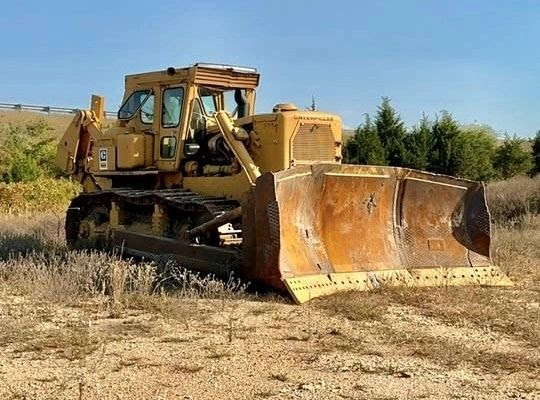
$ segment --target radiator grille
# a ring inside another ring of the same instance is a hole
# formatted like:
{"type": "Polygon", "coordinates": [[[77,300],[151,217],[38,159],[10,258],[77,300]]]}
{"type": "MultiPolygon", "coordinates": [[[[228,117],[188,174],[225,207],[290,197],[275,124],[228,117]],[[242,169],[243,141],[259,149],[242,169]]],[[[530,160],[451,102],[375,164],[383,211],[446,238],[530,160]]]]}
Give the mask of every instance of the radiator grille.
{"type": "Polygon", "coordinates": [[[294,160],[309,161],[335,161],[335,141],[331,130],[330,125],[317,124],[311,123],[301,124],[293,140],[292,147],[292,157],[294,160]]]}

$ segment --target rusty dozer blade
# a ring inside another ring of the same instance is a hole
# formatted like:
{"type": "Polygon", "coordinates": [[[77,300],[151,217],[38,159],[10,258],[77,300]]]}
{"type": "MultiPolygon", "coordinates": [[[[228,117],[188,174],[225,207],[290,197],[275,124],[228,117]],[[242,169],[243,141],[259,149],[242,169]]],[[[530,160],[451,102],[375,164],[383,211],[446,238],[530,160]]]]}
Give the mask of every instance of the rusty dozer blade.
{"type": "Polygon", "coordinates": [[[513,283],[490,259],[490,218],[482,183],[465,180],[402,168],[328,164],[315,164],[295,167],[278,173],[267,173],[258,178],[255,188],[243,200],[244,275],[273,287],[288,290],[296,302],[301,303],[316,297],[342,290],[366,290],[387,285],[424,286],[464,285],[469,284],[507,286],[513,283]]]}

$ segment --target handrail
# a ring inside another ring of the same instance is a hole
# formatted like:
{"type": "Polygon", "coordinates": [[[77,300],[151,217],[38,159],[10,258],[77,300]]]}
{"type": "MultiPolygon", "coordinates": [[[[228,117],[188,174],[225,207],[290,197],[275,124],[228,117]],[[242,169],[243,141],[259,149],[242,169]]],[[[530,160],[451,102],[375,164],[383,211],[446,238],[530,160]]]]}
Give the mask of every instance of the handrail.
{"type": "MultiPolygon", "coordinates": [[[[19,111],[25,111],[38,112],[50,114],[75,114],[81,109],[75,108],[58,107],[52,106],[32,105],[26,104],[4,103],[0,103],[0,109],[3,109],[19,111]]],[[[106,118],[116,118],[118,113],[110,111],[105,111],[106,118]]]]}

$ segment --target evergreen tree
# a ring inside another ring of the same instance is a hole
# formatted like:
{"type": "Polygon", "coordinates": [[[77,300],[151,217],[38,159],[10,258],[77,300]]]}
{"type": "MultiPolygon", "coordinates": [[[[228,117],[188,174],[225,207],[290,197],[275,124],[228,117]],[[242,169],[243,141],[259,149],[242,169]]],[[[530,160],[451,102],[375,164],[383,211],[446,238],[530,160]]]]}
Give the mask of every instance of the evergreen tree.
{"type": "Polygon", "coordinates": [[[456,163],[457,161],[455,156],[456,150],[456,140],[459,134],[459,127],[457,123],[449,112],[443,110],[440,117],[437,117],[432,127],[431,135],[432,139],[432,144],[431,151],[428,158],[430,170],[437,173],[452,175],[456,174],[458,170],[456,163]]]}
{"type": "Polygon", "coordinates": [[[403,122],[390,103],[390,99],[384,96],[382,102],[378,109],[375,121],[376,130],[380,140],[387,154],[387,159],[390,166],[400,166],[404,164],[405,154],[405,150],[404,141],[406,133],[406,130],[403,122]]]}
{"type": "Polygon", "coordinates": [[[540,130],[539,130],[536,135],[535,139],[533,141],[532,148],[534,165],[533,174],[535,174],[540,173],[540,130]]]}
{"type": "Polygon", "coordinates": [[[494,162],[494,166],[498,174],[502,178],[507,179],[514,176],[530,172],[533,167],[532,154],[524,148],[522,140],[515,138],[509,138],[507,137],[504,142],[496,151],[494,162]]]}
{"type": "Polygon", "coordinates": [[[411,133],[406,135],[404,140],[405,150],[405,155],[404,166],[422,170],[428,170],[429,164],[428,160],[431,147],[431,123],[425,114],[424,114],[418,125],[414,127],[411,133]]]}
{"type": "Polygon", "coordinates": [[[370,118],[366,113],[365,122],[356,129],[355,135],[348,140],[344,147],[344,159],[345,163],[355,164],[378,165],[387,165],[384,148],[380,140],[375,127],[370,118]]]}
{"type": "Polygon", "coordinates": [[[315,98],[313,95],[312,98],[311,104],[307,107],[305,108],[309,111],[317,111],[317,107],[316,103],[315,98]]]}
{"type": "Polygon", "coordinates": [[[462,126],[454,142],[454,147],[452,153],[453,162],[452,163],[455,167],[453,174],[460,177],[476,180],[489,180],[494,176],[493,161],[496,149],[496,138],[494,132],[489,126],[481,125],[462,126]]]}

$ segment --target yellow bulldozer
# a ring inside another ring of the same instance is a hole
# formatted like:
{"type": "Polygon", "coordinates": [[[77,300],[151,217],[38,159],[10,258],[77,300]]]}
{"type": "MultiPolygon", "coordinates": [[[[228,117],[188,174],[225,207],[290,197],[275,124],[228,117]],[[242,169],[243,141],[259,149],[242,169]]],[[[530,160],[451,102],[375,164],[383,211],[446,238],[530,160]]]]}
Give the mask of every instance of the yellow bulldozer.
{"type": "Polygon", "coordinates": [[[124,99],[113,127],[104,129],[104,98],[92,95],[91,109],[77,113],[58,145],[57,165],[80,181],[84,191],[70,204],[66,218],[66,237],[69,246],[121,247],[125,253],[138,257],[165,257],[175,260],[184,267],[221,276],[233,273],[246,280],[288,292],[297,303],[344,290],[365,290],[384,286],[511,285],[510,279],[490,260],[490,217],[481,183],[404,168],[342,164],[342,134],[340,117],[328,113],[300,110],[292,104],[277,104],[270,113],[255,114],[255,101],[260,75],[253,68],[200,63],[186,68],[175,68],[126,76],[124,99]]]}

